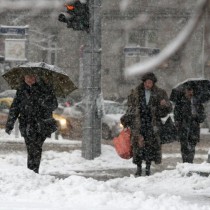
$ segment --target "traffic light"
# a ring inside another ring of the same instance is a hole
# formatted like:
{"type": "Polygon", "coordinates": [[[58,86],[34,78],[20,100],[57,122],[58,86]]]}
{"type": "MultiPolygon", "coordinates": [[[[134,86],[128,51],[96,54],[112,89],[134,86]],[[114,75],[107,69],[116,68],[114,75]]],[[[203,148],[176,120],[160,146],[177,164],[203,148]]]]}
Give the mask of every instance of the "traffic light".
{"type": "Polygon", "coordinates": [[[87,4],[86,3],[82,3],[78,0],[73,3],[69,4],[65,4],[65,6],[67,10],[66,12],[63,12],[59,14],[58,19],[61,22],[63,22],[67,24],[67,28],[73,28],[73,30],[79,30],[89,32],[89,8],[87,4]]]}

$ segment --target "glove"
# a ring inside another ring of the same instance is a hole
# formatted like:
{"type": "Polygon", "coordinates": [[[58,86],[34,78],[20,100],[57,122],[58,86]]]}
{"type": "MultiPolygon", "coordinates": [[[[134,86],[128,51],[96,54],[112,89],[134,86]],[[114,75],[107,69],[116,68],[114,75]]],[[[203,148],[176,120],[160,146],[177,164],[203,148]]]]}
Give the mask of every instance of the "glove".
{"type": "Polygon", "coordinates": [[[130,124],[131,118],[127,115],[126,114],[122,116],[120,120],[120,121],[124,128],[126,128],[130,127],[131,122],[130,124]]]}
{"type": "Polygon", "coordinates": [[[144,138],[141,134],[138,139],[138,145],[141,149],[142,148],[145,146],[144,138]]]}
{"type": "Polygon", "coordinates": [[[12,129],[10,128],[6,128],[5,131],[8,135],[10,135],[12,131],[12,129]]]}

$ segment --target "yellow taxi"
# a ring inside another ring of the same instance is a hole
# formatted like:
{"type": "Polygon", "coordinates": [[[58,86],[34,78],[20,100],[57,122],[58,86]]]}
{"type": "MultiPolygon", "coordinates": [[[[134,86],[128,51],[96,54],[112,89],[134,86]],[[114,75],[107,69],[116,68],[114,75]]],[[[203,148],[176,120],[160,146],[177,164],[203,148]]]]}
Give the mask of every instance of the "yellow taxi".
{"type": "MultiPolygon", "coordinates": [[[[58,126],[58,130],[59,134],[60,134],[64,137],[69,137],[71,129],[71,125],[69,119],[68,119],[61,115],[57,113],[53,113],[53,117],[56,121],[58,126]]],[[[4,97],[6,98],[0,98],[0,128],[5,128],[5,126],[7,121],[9,110],[10,107],[13,101],[13,98],[9,97],[4,97]]]]}

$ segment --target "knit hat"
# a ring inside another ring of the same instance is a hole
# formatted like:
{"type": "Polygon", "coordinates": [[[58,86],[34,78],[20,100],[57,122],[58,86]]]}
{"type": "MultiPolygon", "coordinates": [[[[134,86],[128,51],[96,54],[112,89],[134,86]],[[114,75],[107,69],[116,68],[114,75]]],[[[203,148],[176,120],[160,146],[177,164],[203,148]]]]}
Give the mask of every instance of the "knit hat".
{"type": "Polygon", "coordinates": [[[148,73],[146,73],[146,74],[142,76],[142,81],[145,82],[146,80],[150,80],[154,82],[155,84],[157,81],[157,79],[154,73],[150,72],[148,73]]]}

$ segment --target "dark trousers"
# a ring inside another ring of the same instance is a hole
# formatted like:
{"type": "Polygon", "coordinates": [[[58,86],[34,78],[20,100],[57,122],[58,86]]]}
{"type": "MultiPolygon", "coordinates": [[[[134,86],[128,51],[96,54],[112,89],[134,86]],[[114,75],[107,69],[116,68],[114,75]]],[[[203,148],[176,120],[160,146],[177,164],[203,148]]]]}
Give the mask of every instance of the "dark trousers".
{"type": "Polygon", "coordinates": [[[39,135],[35,133],[32,135],[28,136],[24,138],[27,150],[28,157],[27,158],[27,166],[29,169],[34,171],[35,173],[39,173],[39,168],[41,160],[42,150],[42,146],[46,138],[39,135]]]}
{"type": "Polygon", "coordinates": [[[195,142],[185,141],[187,140],[183,141],[184,140],[180,141],[181,145],[181,152],[183,163],[185,162],[189,163],[193,163],[194,158],[195,154],[195,150],[196,144],[195,142]]]}

